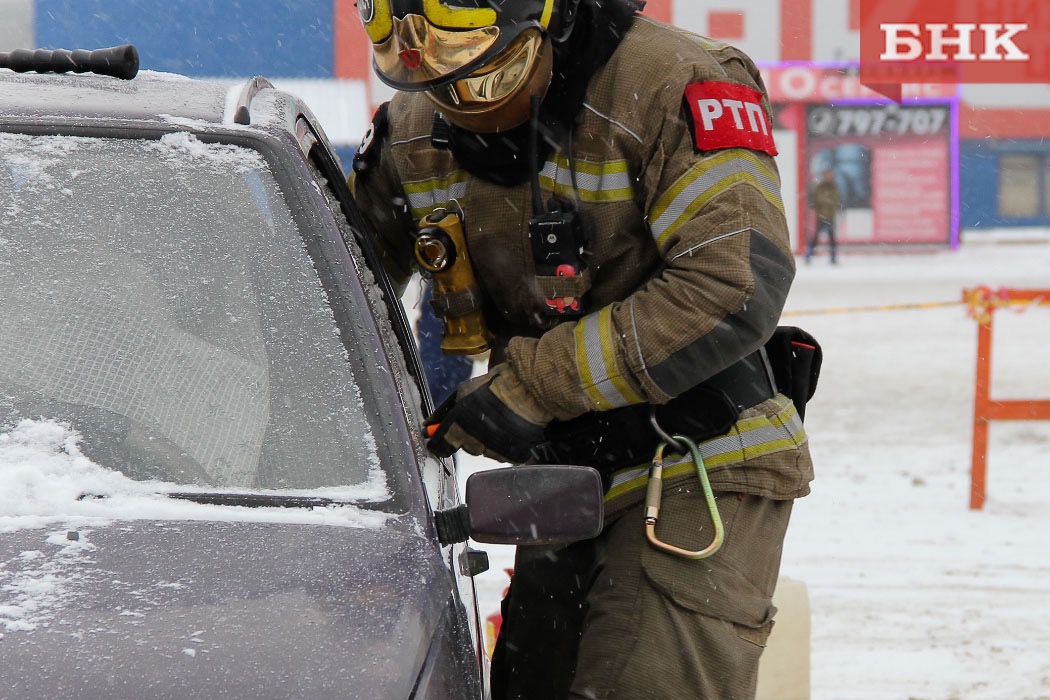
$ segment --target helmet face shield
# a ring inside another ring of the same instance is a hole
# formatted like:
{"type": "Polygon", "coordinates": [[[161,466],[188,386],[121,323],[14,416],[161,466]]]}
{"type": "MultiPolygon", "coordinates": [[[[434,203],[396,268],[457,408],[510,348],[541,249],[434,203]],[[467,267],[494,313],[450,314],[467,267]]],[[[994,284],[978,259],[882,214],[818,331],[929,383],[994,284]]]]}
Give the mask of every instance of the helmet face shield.
{"type": "Polygon", "coordinates": [[[528,29],[547,31],[557,0],[513,0],[497,3],[486,0],[358,0],[357,4],[364,27],[373,45],[374,65],[378,78],[395,89],[410,91],[426,90],[461,79],[495,60],[528,29]]]}
{"type": "Polygon", "coordinates": [[[525,32],[512,44],[492,61],[460,80],[431,89],[425,94],[451,122],[470,131],[486,133],[508,130],[525,122],[530,115],[530,98],[534,95],[543,96],[552,79],[553,53],[549,41],[538,29],[525,32]]]}
{"type": "Polygon", "coordinates": [[[500,29],[492,26],[460,31],[450,31],[431,25],[420,15],[409,15],[403,19],[392,18],[392,31],[387,39],[373,46],[374,65],[383,81],[401,90],[420,90],[442,82],[450,76],[463,72],[465,67],[475,64],[497,41],[500,29]]]}

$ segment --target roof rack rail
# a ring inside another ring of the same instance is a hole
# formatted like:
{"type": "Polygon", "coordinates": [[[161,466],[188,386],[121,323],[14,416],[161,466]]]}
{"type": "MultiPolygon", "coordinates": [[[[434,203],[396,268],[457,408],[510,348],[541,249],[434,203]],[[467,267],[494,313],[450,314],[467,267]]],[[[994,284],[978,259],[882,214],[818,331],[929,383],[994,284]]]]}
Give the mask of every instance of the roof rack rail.
{"type": "Polygon", "coordinates": [[[247,81],[242,88],[234,106],[233,121],[238,124],[247,125],[251,124],[250,105],[257,93],[263,89],[274,87],[269,80],[261,76],[256,76],[247,81]]]}
{"type": "Polygon", "coordinates": [[[80,73],[89,72],[129,80],[135,77],[139,69],[139,57],[137,49],[131,43],[114,47],[94,50],[79,49],[75,50],[17,49],[10,52],[0,53],[0,68],[8,68],[16,72],[61,73],[71,72],[80,73]]]}

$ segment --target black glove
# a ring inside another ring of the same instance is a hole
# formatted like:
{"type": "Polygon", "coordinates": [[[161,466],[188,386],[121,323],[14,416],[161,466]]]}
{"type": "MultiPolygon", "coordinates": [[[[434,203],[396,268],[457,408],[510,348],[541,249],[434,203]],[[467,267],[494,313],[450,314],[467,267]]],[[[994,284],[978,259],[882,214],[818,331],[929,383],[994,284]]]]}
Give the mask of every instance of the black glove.
{"type": "Polygon", "coordinates": [[[424,423],[438,426],[426,445],[429,450],[439,457],[448,457],[461,448],[470,453],[509,463],[523,463],[530,459],[532,449],[544,441],[545,426],[554,418],[531,395],[512,368],[506,364],[499,364],[486,374],[463,382],[454,394],[444,401],[424,423]]]}
{"type": "MultiPolygon", "coordinates": [[[[536,452],[536,459],[549,463],[571,464],[595,467],[605,478],[617,470],[638,465],[650,461],[661,439],[650,421],[650,412],[654,407],[649,404],[638,404],[621,408],[586,413],[567,421],[552,421],[546,431],[547,442],[536,452]]],[[[727,433],[739,419],[739,411],[725,393],[700,384],[667,403],[655,407],[655,419],[663,430],[671,435],[681,434],[698,442],[727,433]]]]}
{"type": "Polygon", "coordinates": [[[789,326],[779,326],[765,346],[778,389],[794,401],[800,419],[804,420],[806,403],[812,398],[816,390],[822,362],[822,348],[813,336],[800,328],[789,326]]]}

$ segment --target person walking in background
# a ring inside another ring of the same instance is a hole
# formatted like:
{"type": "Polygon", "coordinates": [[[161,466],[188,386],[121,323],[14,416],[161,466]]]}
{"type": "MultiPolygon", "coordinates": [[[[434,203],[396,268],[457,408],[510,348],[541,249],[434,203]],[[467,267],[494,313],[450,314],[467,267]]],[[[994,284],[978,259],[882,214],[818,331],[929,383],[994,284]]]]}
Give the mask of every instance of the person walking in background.
{"type": "Polygon", "coordinates": [[[837,264],[836,216],[841,208],[841,195],[835,180],[835,175],[833,169],[829,168],[823,171],[821,181],[813,188],[810,199],[810,206],[815,210],[816,220],[813,234],[806,251],[805,260],[808,264],[811,260],[822,234],[826,234],[829,240],[831,264],[837,264]]]}

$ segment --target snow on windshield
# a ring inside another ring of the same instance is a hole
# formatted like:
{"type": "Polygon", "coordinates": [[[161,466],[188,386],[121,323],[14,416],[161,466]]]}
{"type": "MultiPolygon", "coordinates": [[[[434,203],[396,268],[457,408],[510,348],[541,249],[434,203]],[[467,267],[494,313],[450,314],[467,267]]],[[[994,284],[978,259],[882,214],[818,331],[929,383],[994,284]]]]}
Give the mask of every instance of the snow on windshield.
{"type": "MultiPolygon", "coordinates": [[[[189,520],[315,524],[372,528],[382,526],[392,515],[346,505],[309,509],[295,508],[255,508],[207,505],[165,497],[165,493],[189,491],[184,486],[158,481],[137,481],[93,463],[78,448],[76,431],[53,421],[22,420],[15,428],[0,434],[0,533],[29,528],[49,527],[59,523],[69,527],[105,523],[118,520],[189,520]]],[[[381,479],[373,479],[358,486],[318,489],[301,492],[282,490],[279,495],[305,495],[326,497],[342,501],[373,501],[385,497],[385,485],[381,479]]]]}
{"type": "Polygon", "coordinates": [[[266,164],[261,155],[254,151],[237,146],[202,142],[189,132],[176,132],[162,136],[158,142],[146,142],[148,148],[174,163],[182,162],[187,154],[195,159],[204,159],[218,165],[229,167],[236,172],[244,173],[266,168],[266,164]]]}
{"type": "MultiPolygon", "coordinates": [[[[81,431],[80,454],[140,482],[157,480],[199,487],[273,489],[370,488],[385,482],[373,421],[365,406],[357,368],[374,359],[360,357],[367,350],[345,344],[292,212],[265,159],[250,147],[204,142],[188,132],[175,132],[156,140],[0,134],[0,400],[0,428],[9,430],[23,418],[48,418],[81,431]]],[[[385,490],[372,500],[390,498],[385,490]]]]}

